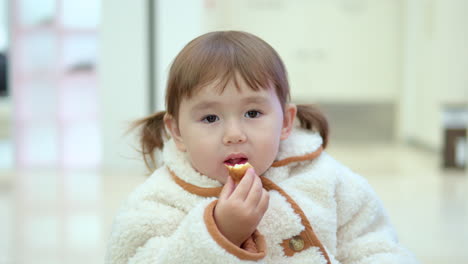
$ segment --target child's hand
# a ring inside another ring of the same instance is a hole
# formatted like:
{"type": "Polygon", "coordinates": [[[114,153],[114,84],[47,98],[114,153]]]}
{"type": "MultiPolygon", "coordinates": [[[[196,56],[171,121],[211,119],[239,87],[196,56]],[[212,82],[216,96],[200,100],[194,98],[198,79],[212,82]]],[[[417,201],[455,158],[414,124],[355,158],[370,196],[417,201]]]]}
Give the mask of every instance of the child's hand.
{"type": "Polygon", "coordinates": [[[255,173],[254,169],[248,169],[245,175],[236,187],[231,177],[229,177],[221,192],[218,202],[214,210],[214,218],[218,228],[225,237],[233,243],[239,246],[250,237],[257,227],[268,207],[269,199],[269,193],[263,187],[260,177],[255,173]]]}

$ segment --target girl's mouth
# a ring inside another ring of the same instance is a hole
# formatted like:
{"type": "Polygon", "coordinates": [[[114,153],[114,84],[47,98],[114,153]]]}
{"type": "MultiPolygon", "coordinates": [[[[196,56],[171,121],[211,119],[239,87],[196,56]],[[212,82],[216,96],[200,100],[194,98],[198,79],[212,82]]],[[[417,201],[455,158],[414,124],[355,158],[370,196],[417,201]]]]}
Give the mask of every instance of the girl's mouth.
{"type": "Polygon", "coordinates": [[[246,158],[231,158],[233,159],[229,159],[224,162],[224,164],[231,166],[235,166],[237,164],[242,164],[247,163],[248,159],[246,158]]]}

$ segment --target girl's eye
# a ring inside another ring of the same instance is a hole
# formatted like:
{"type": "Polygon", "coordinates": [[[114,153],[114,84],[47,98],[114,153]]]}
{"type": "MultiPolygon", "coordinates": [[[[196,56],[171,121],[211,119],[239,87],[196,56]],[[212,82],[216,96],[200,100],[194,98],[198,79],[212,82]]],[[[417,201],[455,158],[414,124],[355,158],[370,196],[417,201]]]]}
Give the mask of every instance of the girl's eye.
{"type": "Polygon", "coordinates": [[[206,116],[201,120],[206,123],[211,123],[215,122],[219,120],[219,117],[215,115],[208,115],[206,116]]]}
{"type": "Polygon", "coordinates": [[[262,114],[259,111],[255,110],[251,110],[247,112],[246,111],[245,117],[250,118],[257,118],[262,114]]]}

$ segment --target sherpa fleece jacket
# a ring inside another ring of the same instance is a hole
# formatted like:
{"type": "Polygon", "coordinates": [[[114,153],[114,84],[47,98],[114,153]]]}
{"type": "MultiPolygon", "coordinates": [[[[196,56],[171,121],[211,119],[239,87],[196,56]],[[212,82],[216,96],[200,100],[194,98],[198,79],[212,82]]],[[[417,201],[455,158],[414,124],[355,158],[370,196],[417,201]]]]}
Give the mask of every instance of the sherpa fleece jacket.
{"type": "Polygon", "coordinates": [[[271,263],[352,264],[417,263],[413,255],[400,245],[380,201],[365,179],[339,163],[322,150],[322,139],[319,134],[306,130],[295,128],[289,138],[281,142],[276,161],[261,177],[265,188],[270,192],[269,207],[251,238],[238,247],[225,238],[217,228],[212,214],[223,184],[195,171],[190,164],[185,153],[178,151],[172,139],[168,140],[161,154],[163,163],[149,178],[132,193],[116,215],[107,248],[106,263],[111,264],[136,263],[140,264],[161,263],[271,263]]]}

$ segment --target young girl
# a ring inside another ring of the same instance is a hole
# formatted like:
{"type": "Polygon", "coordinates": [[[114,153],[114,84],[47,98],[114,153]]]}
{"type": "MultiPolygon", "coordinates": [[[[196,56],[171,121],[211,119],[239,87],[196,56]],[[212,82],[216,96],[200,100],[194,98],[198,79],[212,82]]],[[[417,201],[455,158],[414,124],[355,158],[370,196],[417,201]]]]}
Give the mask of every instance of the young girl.
{"type": "Polygon", "coordinates": [[[175,59],[170,70],[166,94],[167,111],[157,113],[137,122],[135,126],[141,126],[141,144],[145,162],[153,172],[150,178],[132,193],[116,217],[108,246],[106,263],[311,263],[315,264],[336,263],[417,263],[412,255],[398,244],[396,235],[378,198],[364,179],[336,161],[324,151],[328,138],[328,126],[325,118],[310,106],[291,104],[286,70],[280,58],[273,48],[256,36],[244,32],[226,31],[205,34],[188,43],[175,59]],[[238,183],[234,183],[225,166],[247,162],[253,166],[238,183]]]}

